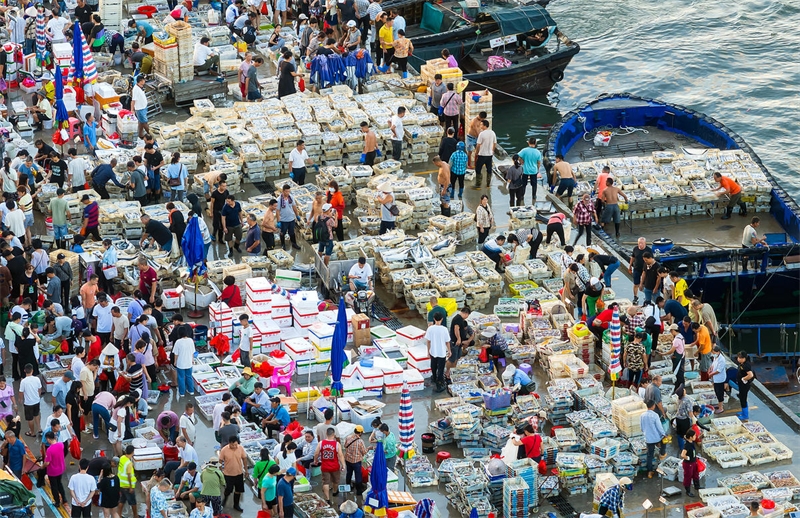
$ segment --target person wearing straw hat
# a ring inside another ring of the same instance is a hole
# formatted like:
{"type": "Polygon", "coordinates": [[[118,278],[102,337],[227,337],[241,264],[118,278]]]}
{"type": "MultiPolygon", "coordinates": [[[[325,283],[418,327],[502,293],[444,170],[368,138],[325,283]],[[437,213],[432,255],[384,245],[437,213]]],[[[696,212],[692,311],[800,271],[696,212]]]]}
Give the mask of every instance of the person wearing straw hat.
{"type": "Polygon", "coordinates": [[[339,509],[341,513],[339,518],[364,518],[364,513],[358,506],[355,502],[351,500],[347,500],[341,504],[339,509]]]}
{"type": "Polygon", "coordinates": [[[633,488],[631,479],[627,477],[623,477],[619,480],[619,484],[611,487],[604,492],[599,501],[598,515],[605,516],[608,511],[612,512],[614,518],[620,518],[622,515],[622,510],[624,506],[624,501],[625,491],[631,491],[633,488]]]}
{"type": "Polygon", "coordinates": [[[378,187],[378,192],[375,198],[381,205],[381,221],[379,234],[382,235],[395,228],[396,218],[399,214],[399,210],[395,204],[395,199],[392,186],[390,182],[386,182],[378,187]]]}
{"type": "Polygon", "coordinates": [[[481,346],[481,348],[486,349],[490,361],[494,362],[496,368],[499,370],[499,358],[505,358],[506,351],[508,348],[508,344],[505,338],[499,333],[497,328],[493,326],[488,326],[481,334],[482,339],[484,342],[481,346]]]}
{"type": "Polygon", "coordinates": [[[102,390],[112,391],[116,383],[117,372],[120,368],[119,349],[112,344],[114,343],[108,343],[103,349],[99,358],[101,371],[100,381],[102,390]]]}

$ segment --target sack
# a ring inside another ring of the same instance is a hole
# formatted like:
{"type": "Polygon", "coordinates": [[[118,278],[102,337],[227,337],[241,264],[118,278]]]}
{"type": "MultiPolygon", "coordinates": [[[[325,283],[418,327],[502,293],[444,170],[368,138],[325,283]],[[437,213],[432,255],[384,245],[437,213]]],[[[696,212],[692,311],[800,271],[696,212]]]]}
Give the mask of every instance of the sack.
{"type": "Polygon", "coordinates": [[[71,441],[70,440],[69,451],[70,455],[76,460],[80,460],[82,455],[80,442],[77,437],[73,437],[71,441]]]}
{"type": "Polygon", "coordinates": [[[118,393],[126,393],[130,392],[130,387],[131,385],[129,380],[124,376],[120,375],[117,379],[114,387],[113,392],[118,393]]]}
{"type": "Polygon", "coordinates": [[[103,274],[106,280],[110,280],[114,279],[118,277],[118,269],[116,265],[103,265],[103,274]]]}

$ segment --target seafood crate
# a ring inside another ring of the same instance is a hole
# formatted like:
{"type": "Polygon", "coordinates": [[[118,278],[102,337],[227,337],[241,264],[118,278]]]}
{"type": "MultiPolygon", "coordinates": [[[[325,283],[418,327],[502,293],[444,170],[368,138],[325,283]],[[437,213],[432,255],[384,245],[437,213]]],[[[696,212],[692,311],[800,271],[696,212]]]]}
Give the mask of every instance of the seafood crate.
{"type": "Polygon", "coordinates": [[[739,452],[732,452],[728,453],[722,453],[717,455],[716,460],[719,465],[723,468],[729,468],[745,466],[748,464],[748,457],[743,454],[739,452]]]}
{"type": "Polygon", "coordinates": [[[716,487],[712,488],[702,488],[698,490],[698,494],[700,498],[703,503],[709,503],[710,499],[723,496],[732,495],[730,489],[726,487],[716,487]]]}
{"type": "Polygon", "coordinates": [[[741,477],[745,479],[757,489],[759,490],[771,487],[771,484],[769,480],[765,475],[758,471],[750,471],[750,472],[741,473],[741,477]]]}
{"type": "MultiPolygon", "coordinates": [[[[732,476],[717,478],[717,484],[729,488],[732,494],[743,494],[757,491],[757,487],[742,475],[734,475],[732,476]]],[[[766,478],[767,483],[770,482],[766,478]]]]}
{"type": "Polygon", "coordinates": [[[687,511],[687,516],[690,518],[721,518],[721,514],[716,510],[710,507],[706,506],[701,507],[697,508],[687,511]]]}
{"type": "Polygon", "coordinates": [[[738,500],[734,497],[730,496],[711,498],[708,505],[720,513],[722,518],[744,518],[749,515],[749,510],[738,500]]]}
{"type": "Polygon", "coordinates": [[[765,474],[775,488],[795,488],[800,487],[800,482],[789,470],[780,470],[769,473],[765,473],[765,474]]]}

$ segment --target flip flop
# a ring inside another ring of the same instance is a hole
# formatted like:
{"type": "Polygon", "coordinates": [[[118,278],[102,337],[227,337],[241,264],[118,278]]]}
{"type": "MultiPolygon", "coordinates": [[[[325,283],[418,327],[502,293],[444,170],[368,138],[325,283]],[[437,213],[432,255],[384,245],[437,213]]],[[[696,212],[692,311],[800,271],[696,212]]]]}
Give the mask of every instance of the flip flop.
{"type": "Polygon", "coordinates": [[[29,437],[36,437],[28,431],[29,432],[25,432],[25,435],[29,437]]]}

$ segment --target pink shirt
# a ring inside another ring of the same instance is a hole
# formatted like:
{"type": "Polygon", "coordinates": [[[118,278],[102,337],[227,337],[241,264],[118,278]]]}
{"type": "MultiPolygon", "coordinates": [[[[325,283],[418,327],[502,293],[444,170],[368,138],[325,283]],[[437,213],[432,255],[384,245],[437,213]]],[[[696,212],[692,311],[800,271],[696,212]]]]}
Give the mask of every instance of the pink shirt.
{"type": "Polygon", "coordinates": [[[46,451],[44,461],[49,463],[46,467],[46,472],[48,476],[57,476],[62,475],[65,471],[65,467],[64,444],[57,442],[47,447],[46,451]]]}
{"type": "Polygon", "coordinates": [[[109,392],[99,392],[92,403],[100,405],[111,411],[116,403],[116,400],[113,395],[109,392]]]}
{"type": "Polygon", "coordinates": [[[14,391],[12,385],[8,382],[5,389],[0,391],[0,419],[8,415],[14,415],[12,400],[14,396],[14,391]]]}

